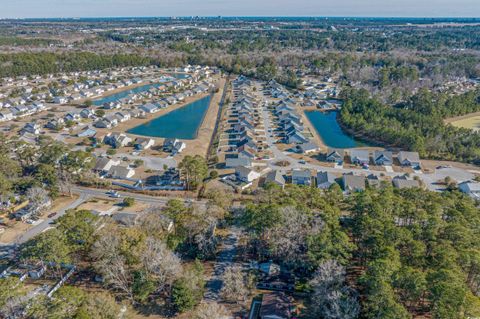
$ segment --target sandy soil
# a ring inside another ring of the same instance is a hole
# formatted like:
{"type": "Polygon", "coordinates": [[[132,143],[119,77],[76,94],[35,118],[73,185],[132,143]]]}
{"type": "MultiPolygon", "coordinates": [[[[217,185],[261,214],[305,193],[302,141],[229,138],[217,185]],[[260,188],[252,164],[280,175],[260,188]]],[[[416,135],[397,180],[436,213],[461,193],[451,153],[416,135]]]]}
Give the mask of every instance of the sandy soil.
{"type": "Polygon", "coordinates": [[[121,212],[121,211],[138,213],[143,211],[151,206],[148,204],[136,201],[133,206],[129,207],[123,207],[121,203],[123,202],[123,198],[119,199],[114,199],[94,198],[89,201],[84,203],[78,207],[78,209],[93,210],[104,212],[110,211],[113,207],[117,207],[116,208],[115,212],[121,212]]]}
{"type": "Polygon", "coordinates": [[[313,142],[315,142],[321,149],[321,151],[327,151],[327,147],[315,129],[311,122],[310,122],[305,114],[305,109],[304,107],[296,106],[297,111],[298,113],[301,117],[304,124],[305,133],[309,133],[309,134],[312,138],[313,142]]]}

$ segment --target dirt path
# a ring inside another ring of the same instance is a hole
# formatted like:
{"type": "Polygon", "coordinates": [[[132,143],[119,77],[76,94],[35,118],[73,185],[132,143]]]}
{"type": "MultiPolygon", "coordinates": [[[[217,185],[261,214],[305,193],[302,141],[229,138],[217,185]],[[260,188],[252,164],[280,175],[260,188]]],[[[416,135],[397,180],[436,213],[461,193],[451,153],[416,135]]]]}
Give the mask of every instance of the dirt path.
{"type": "Polygon", "coordinates": [[[219,294],[223,285],[222,276],[226,269],[228,267],[232,266],[234,262],[234,259],[237,253],[237,247],[239,238],[241,233],[240,228],[232,227],[228,235],[222,239],[216,261],[214,263],[213,270],[208,279],[206,286],[206,291],[204,297],[205,300],[210,301],[220,301],[220,297],[219,294]]]}

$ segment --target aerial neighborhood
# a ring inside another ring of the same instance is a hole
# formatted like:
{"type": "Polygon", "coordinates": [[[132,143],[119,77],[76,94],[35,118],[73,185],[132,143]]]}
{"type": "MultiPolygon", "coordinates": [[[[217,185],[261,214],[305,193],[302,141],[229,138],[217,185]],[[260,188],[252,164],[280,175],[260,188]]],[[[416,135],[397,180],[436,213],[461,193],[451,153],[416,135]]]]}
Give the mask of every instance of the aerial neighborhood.
{"type": "Polygon", "coordinates": [[[362,319],[480,318],[480,86],[479,19],[439,18],[199,17],[159,18],[0,19],[0,318],[94,318],[291,319],[295,318],[362,319]]]}

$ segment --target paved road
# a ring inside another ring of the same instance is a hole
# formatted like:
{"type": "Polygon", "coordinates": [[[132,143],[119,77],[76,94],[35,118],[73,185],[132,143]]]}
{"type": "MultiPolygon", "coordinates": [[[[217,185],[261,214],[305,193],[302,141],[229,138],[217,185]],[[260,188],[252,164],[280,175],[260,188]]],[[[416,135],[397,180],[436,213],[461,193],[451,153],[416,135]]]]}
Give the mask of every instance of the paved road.
{"type": "MultiPolygon", "coordinates": [[[[47,229],[51,226],[51,222],[57,219],[65,214],[67,210],[76,208],[93,197],[109,198],[105,190],[99,189],[94,189],[79,187],[72,188],[72,192],[80,195],[79,198],[63,209],[58,211],[54,217],[45,219],[39,224],[34,226],[28,230],[22,235],[17,238],[14,244],[21,244],[26,242],[47,229]]],[[[164,206],[172,198],[162,197],[157,197],[120,191],[121,198],[128,197],[133,197],[136,201],[146,203],[157,206],[164,206]]],[[[194,201],[195,204],[206,205],[206,201],[194,201]]]]}
{"type": "Polygon", "coordinates": [[[42,232],[51,227],[51,222],[59,218],[65,214],[67,210],[76,208],[77,207],[90,198],[91,197],[87,194],[80,193],[79,198],[66,207],[58,211],[54,217],[48,218],[28,230],[22,235],[17,238],[15,242],[17,244],[22,244],[31,239],[42,232]]]}
{"type": "Polygon", "coordinates": [[[214,269],[212,274],[207,282],[206,287],[207,288],[204,297],[205,300],[210,301],[219,301],[220,299],[219,294],[223,285],[222,276],[226,269],[228,267],[232,266],[237,252],[237,246],[239,237],[241,232],[239,228],[232,227],[228,236],[224,238],[222,242],[218,253],[217,258],[214,264],[214,269]]]}

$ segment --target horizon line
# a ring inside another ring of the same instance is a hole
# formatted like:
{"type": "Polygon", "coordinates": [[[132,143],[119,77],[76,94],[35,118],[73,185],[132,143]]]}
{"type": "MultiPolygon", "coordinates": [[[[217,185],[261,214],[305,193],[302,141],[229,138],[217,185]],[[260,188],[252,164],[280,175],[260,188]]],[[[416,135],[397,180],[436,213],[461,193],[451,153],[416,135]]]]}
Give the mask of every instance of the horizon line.
{"type": "Polygon", "coordinates": [[[480,16],[473,17],[465,16],[392,16],[384,15],[386,16],[350,15],[330,15],[326,16],[304,15],[267,15],[269,16],[261,15],[246,15],[232,16],[228,15],[224,16],[220,15],[205,15],[201,16],[197,15],[172,15],[168,16],[82,16],[46,17],[0,17],[0,20],[36,20],[61,19],[65,20],[69,19],[73,20],[86,19],[150,19],[154,18],[169,19],[173,18],[178,19],[205,18],[284,18],[319,18],[324,19],[333,18],[337,19],[341,18],[348,19],[452,19],[456,20],[467,19],[476,19],[480,20],[480,16]]]}

